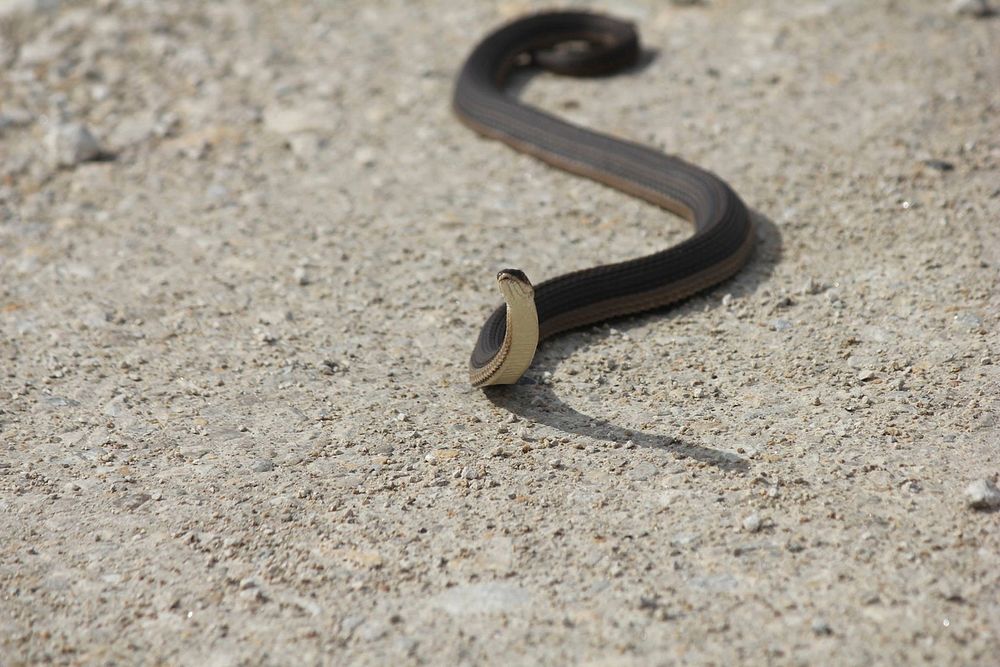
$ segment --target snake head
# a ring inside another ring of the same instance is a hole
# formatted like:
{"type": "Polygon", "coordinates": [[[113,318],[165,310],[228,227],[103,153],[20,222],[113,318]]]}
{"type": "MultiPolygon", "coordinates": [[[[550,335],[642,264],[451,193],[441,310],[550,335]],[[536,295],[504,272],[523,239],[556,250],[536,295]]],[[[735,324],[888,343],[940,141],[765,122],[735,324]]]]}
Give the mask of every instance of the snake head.
{"type": "Polygon", "coordinates": [[[508,302],[513,298],[518,300],[528,298],[533,298],[534,294],[534,289],[530,281],[524,272],[518,269],[506,268],[498,272],[497,277],[498,285],[501,292],[508,302]]]}

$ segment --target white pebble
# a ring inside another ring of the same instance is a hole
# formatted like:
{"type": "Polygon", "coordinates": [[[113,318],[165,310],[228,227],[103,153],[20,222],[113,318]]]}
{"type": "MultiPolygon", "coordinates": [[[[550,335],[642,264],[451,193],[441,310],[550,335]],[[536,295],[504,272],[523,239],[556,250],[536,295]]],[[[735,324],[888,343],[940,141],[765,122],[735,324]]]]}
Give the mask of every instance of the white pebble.
{"type": "Polygon", "coordinates": [[[753,533],[758,532],[762,526],[762,521],[758,513],[753,513],[743,519],[742,524],[744,530],[753,533]]]}
{"type": "Polygon", "coordinates": [[[365,167],[370,167],[374,165],[376,161],[376,152],[372,147],[364,146],[357,149],[354,154],[354,161],[365,167]]]}
{"type": "Polygon", "coordinates": [[[988,0],[955,0],[951,6],[951,11],[956,14],[976,17],[981,18],[992,15],[994,11],[989,4],[988,0]]]}
{"type": "Polygon", "coordinates": [[[74,123],[55,126],[51,129],[47,138],[48,146],[53,162],[58,166],[71,166],[98,158],[102,152],[100,145],[85,125],[74,123]]]}
{"type": "Polygon", "coordinates": [[[25,44],[21,47],[19,55],[19,64],[24,67],[33,67],[55,63],[62,54],[66,47],[64,43],[42,38],[25,44]]]}
{"type": "Polygon", "coordinates": [[[992,480],[984,479],[980,479],[969,484],[965,491],[967,505],[972,509],[985,510],[1000,508],[1000,491],[992,480]]]}
{"type": "Polygon", "coordinates": [[[263,118],[265,128],[273,132],[286,136],[304,132],[332,132],[336,127],[336,115],[333,110],[321,104],[308,104],[296,107],[280,106],[269,107],[264,111],[263,118]]]}

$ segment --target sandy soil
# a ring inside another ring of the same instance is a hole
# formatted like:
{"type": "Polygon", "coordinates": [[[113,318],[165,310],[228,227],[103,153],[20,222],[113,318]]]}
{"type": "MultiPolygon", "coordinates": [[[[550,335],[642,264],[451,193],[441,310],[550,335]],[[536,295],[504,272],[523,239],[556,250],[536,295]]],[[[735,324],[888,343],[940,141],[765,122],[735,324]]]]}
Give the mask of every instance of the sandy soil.
{"type": "Polygon", "coordinates": [[[383,0],[214,2],[1,0],[0,16],[0,664],[338,664],[994,664],[1000,651],[1000,512],[970,508],[966,486],[1000,475],[1000,19],[958,12],[945,0],[672,3],[632,0],[603,7],[637,22],[650,56],[645,66],[613,79],[578,81],[543,75],[521,80],[521,98],[580,123],[674,152],[725,177],[758,214],[760,247],[739,277],[670,311],[576,332],[544,344],[522,385],[486,394],[467,387],[465,364],[479,326],[498,299],[492,275],[501,266],[519,266],[535,279],[664,247],[687,234],[683,221],[610,190],[562,173],[475,136],[452,118],[447,101],[456,70],[473,43],[496,24],[542,4],[383,0]]]}

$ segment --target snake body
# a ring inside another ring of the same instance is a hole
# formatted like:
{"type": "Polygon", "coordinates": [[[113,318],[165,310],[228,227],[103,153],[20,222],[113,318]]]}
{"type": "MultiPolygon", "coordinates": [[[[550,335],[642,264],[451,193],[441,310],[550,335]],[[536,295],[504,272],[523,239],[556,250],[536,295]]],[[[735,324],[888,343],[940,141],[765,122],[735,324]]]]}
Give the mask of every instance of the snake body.
{"type": "Polygon", "coordinates": [[[642,145],[614,138],[570,123],[516,100],[505,92],[505,85],[515,67],[536,66],[561,74],[587,76],[607,74],[634,64],[640,52],[638,37],[632,24],[606,16],[582,12],[554,12],[531,15],[503,26],[482,40],[465,60],[454,91],[453,108],[459,119],[473,130],[569,172],[593,179],[678,214],[693,224],[695,233],[679,244],[650,255],[564,274],[532,286],[522,272],[513,269],[501,271],[497,279],[506,302],[495,310],[483,326],[470,359],[470,380],[474,386],[513,383],[527,369],[538,341],[563,331],[672,304],[732,276],[746,263],[755,239],[748,210],[736,193],[718,176],[682,160],[642,145]]]}

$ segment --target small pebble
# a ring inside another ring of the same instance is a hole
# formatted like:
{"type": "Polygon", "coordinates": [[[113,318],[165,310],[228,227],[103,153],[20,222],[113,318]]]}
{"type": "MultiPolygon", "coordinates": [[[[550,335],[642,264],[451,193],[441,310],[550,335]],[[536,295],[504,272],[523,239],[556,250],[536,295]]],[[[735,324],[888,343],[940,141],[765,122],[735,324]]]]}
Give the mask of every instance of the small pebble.
{"type": "Polygon", "coordinates": [[[988,510],[1000,508],[1000,491],[992,480],[986,479],[980,479],[969,484],[965,490],[966,500],[968,506],[973,509],[980,510],[988,510]]]}
{"type": "Polygon", "coordinates": [[[321,369],[322,374],[331,375],[344,372],[348,369],[344,362],[327,359],[322,362],[321,369]]]}
{"type": "Polygon", "coordinates": [[[945,160],[935,159],[926,159],[923,163],[927,166],[938,171],[945,172],[952,171],[954,168],[954,164],[945,160]]]}
{"type": "Polygon", "coordinates": [[[274,469],[274,465],[272,461],[264,459],[261,459],[254,462],[252,469],[256,472],[269,472],[274,469]]]}
{"type": "Polygon", "coordinates": [[[469,466],[465,466],[461,472],[461,477],[467,480],[471,480],[480,479],[485,476],[485,468],[469,466]]]}
{"type": "Polygon", "coordinates": [[[975,329],[981,326],[983,322],[981,318],[973,313],[961,313],[954,316],[953,320],[955,324],[963,328],[970,329],[975,329]]]}
{"type": "Polygon", "coordinates": [[[761,529],[762,525],[761,517],[756,512],[743,519],[742,526],[745,531],[753,533],[757,532],[761,529]]]}
{"type": "Polygon", "coordinates": [[[368,146],[364,146],[357,149],[354,154],[354,158],[355,162],[364,167],[371,167],[375,165],[376,161],[376,154],[374,149],[368,146]]]}
{"type": "Polygon", "coordinates": [[[152,498],[149,494],[139,492],[129,494],[119,499],[116,504],[125,509],[133,511],[139,508],[152,498]]]}
{"type": "Polygon", "coordinates": [[[977,18],[984,18],[992,15],[994,11],[987,0],[955,0],[951,6],[951,11],[958,15],[971,16],[977,18]]]}
{"type": "Polygon", "coordinates": [[[263,120],[265,128],[275,133],[288,136],[308,132],[318,132],[329,133],[335,130],[337,123],[336,115],[331,108],[322,103],[318,103],[292,107],[288,106],[275,106],[265,109],[263,113],[263,120]]]}
{"type": "Polygon", "coordinates": [[[818,618],[813,620],[811,627],[813,633],[817,635],[828,636],[833,634],[833,630],[827,621],[821,618],[818,618]]]}
{"type": "MultiPolygon", "coordinates": [[[[65,50],[66,46],[63,42],[40,38],[22,45],[19,55],[19,64],[24,67],[34,67],[51,64],[56,62],[65,50]]],[[[1,8],[4,3],[0,3],[1,8]]]]}
{"type": "Polygon", "coordinates": [[[325,144],[325,140],[315,134],[309,133],[302,133],[290,136],[287,140],[288,145],[293,154],[304,160],[312,160],[319,154],[325,144]]]}
{"type": "Polygon", "coordinates": [[[71,167],[80,163],[98,159],[102,153],[101,147],[87,127],[81,124],[72,123],[55,126],[50,131],[47,138],[48,146],[52,160],[58,166],[71,167]]]}
{"type": "Polygon", "coordinates": [[[29,125],[33,122],[34,118],[30,113],[22,109],[8,109],[0,114],[0,133],[9,128],[17,128],[29,125]]]}
{"type": "Polygon", "coordinates": [[[301,266],[294,269],[293,276],[295,281],[298,285],[303,286],[309,285],[311,281],[310,277],[306,268],[301,266]]]}
{"type": "Polygon", "coordinates": [[[825,285],[814,278],[810,277],[803,286],[801,290],[803,294],[813,295],[821,293],[826,289],[825,285]]]}

